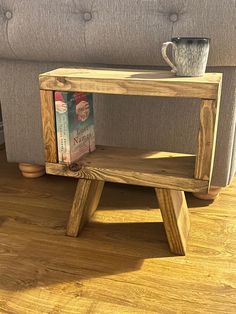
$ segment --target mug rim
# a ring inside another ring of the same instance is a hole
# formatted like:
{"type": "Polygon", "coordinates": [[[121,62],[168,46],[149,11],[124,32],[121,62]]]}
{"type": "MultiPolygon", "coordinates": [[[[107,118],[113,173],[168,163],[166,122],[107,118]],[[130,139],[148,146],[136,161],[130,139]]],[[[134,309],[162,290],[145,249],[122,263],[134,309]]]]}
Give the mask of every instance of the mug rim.
{"type": "Polygon", "coordinates": [[[210,41],[210,38],[206,37],[183,37],[177,36],[179,37],[174,37],[170,40],[182,40],[180,39],[187,40],[197,40],[210,41]]]}

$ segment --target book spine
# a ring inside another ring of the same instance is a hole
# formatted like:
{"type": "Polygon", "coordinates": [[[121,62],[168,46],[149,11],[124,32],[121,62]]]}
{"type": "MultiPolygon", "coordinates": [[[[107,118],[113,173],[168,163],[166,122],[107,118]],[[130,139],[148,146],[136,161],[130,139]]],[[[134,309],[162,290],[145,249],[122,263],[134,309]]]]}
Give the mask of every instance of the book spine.
{"type": "Polygon", "coordinates": [[[71,154],[71,161],[73,162],[80,159],[85,155],[95,150],[95,134],[94,130],[93,107],[93,94],[89,93],[79,92],[74,93],[75,104],[74,111],[70,116],[71,118],[70,125],[74,125],[70,132],[71,154]]]}
{"type": "MultiPolygon", "coordinates": [[[[68,105],[65,100],[63,107],[61,107],[61,104],[57,102],[57,100],[55,100],[56,113],[56,121],[57,137],[57,141],[58,159],[59,163],[70,163],[70,149],[69,130],[68,109],[68,105]]],[[[57,99],[58,95],[56,93],[60,93],[59,92],[55,92],[56,96],[55,94],[55,99],[57,99]]]]}

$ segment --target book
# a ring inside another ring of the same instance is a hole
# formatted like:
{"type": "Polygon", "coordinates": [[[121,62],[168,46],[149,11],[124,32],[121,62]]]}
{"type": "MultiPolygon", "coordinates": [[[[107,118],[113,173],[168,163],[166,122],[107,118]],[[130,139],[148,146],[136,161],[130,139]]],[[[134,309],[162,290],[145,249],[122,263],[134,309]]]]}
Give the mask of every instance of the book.
{"type": "Polygon", "coordinates": [[[64,163],[68,164],[76,161],[86,154],[95,150],[95,138],[94,123],[93,100],[93,93],[73,92],[62,92],[56,91],[54,95],[56,118],[58,159],[59,163],[64,163]]]}

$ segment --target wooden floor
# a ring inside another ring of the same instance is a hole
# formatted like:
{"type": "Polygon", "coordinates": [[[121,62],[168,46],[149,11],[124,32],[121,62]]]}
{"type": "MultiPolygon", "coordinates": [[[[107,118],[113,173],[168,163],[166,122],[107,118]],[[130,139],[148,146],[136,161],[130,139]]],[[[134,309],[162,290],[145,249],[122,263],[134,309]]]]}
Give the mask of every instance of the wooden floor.
{"type": "Polygon", "coordinates": [[[75,179],[47,176],[37,179],[23,179],[19,173],[15,164],[6,164],[4,151],[0,151],[0,313],[44,314],[69,313],[191,313],[236,313],[236,181],[222,193],[219,199],[212,204],[194,199],[189,193],[187,197],[192,225],[188,245],[188,253],[186,257],[178,257],[170,254],[153,189],[147,188],[107,184],[98,210],[90,224],[85,228],[80,238],[64,237],[66,223],[71,205],[76,183],[75,179]]]}

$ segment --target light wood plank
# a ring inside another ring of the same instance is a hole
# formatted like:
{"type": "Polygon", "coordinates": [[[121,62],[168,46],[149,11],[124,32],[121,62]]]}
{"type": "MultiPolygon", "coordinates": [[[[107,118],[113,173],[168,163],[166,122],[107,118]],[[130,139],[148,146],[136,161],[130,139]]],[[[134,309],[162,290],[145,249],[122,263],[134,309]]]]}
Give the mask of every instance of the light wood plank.
{"type": "Polygon", "coordinates": [[[113,94],[134,95],[144,95],[151,96],[201,98],[216,99],[217,97],[218,86],[221,80],[221,73],[207,73],[202,77],[177,77],[172,73],[167,71],[130,69],[98,68],[63,68],[48,72],[40,75],[40,88],[47,90],[81,91],[87,92],[113,94]]]}
{"type": "Polygon", "coordinates": [[[86,223],[93,214],[97,207],[103,190],[104,182],[96,181],[84,180],[79,180],[74,199],[67,227],[66,235],[76,237],[83,228],[86,223]]]}
{"type": "Polygon", "coordinates": [[[45,166],[37,165],[38,164],[23,163],[19,163],[19,169],[24,177],[29,178],[38,178],[44,175],[45,173],[45,166]]]}
{"type": "Polygon", "coordinates": [[[215,149],[217,129],[219,112],[220,103],[219,99],[217,100],[202,100],[200,111],[200,123],[198,135],[197,150],[195,169],[194,177],[198,179],[208,180],[210,185],[214,161],[215,149]]]}
{"type": "Polygon", "coordinates": [[[168,153],[138,149],[131,149],[116,147],[98,146],[95,152],[89,154],[80,160],[75,167],[70,165],[60,164],[46,163],[46,172],[49,174],[73,177],[77,178],[90,179],[128,184],[132,184],[155,187],[159,187],[190,191],[207,191],[208,182],[203,180],[196,180],[193,176],[194,172],[195,156],[183,154],[168,153]]]}
{"type": "Polygon", "coordinates": [[[55,121],[54,105],[53,92],[51,91],[42,90],[40,91],[41,103],[42,120],[43,130],[44,148],[45,156],[45,161],[50,162],[57,162],[57,149],[56,142],[55,121]]]}
{"type": "Polygon", "coordinates": [[[74,199],[72,208],[70,214],[69,220],[68,221],[66,235],[76,237],[78,234],[81,220],[83,215],[85,215],[84,211],[85,211],[88,196],[92,181],[88,180],[86,180],[81,179],[78,183],[74,199]]]}
{"type": "Polygon", "coordinates": [[[85,210],[84,211],[81,220],[78,233],[80,232],[93,215],[97,208],[101,197],[104,186],[104,181],[93,180],[91,183],[87,199],[86,204],[85,210]]]}
{"type": "Polygon", "coordinates": [[[155,190],[158,200],[166,232],[171,252],[181,255],[185,255],[186,251],[186,243],[190,227],[190,223],[187,205],[185,199],[185,195],[183,191],[178,191],[165,189],[161,189],[155,188],[155,190]]]}
{"type": "Polygon", "coordinates": [[[187,81],[187,82],[208,83],[220,83],[222,77],[222,73],[206,73],[202,76],[196,77],[182,77],[174,75],[171,71],[151,69],[146,68],[134,68],[94,67],[76,67],[72,66],[74,67],[59,68],[40,74],[40,77],[46,76],[55,77],[68,77],[89,78],[117,79],[128,80],[132,79],[143,80],[153,80],[164,81],[169,80],[178,82],[182,82],[187,81]]]}

